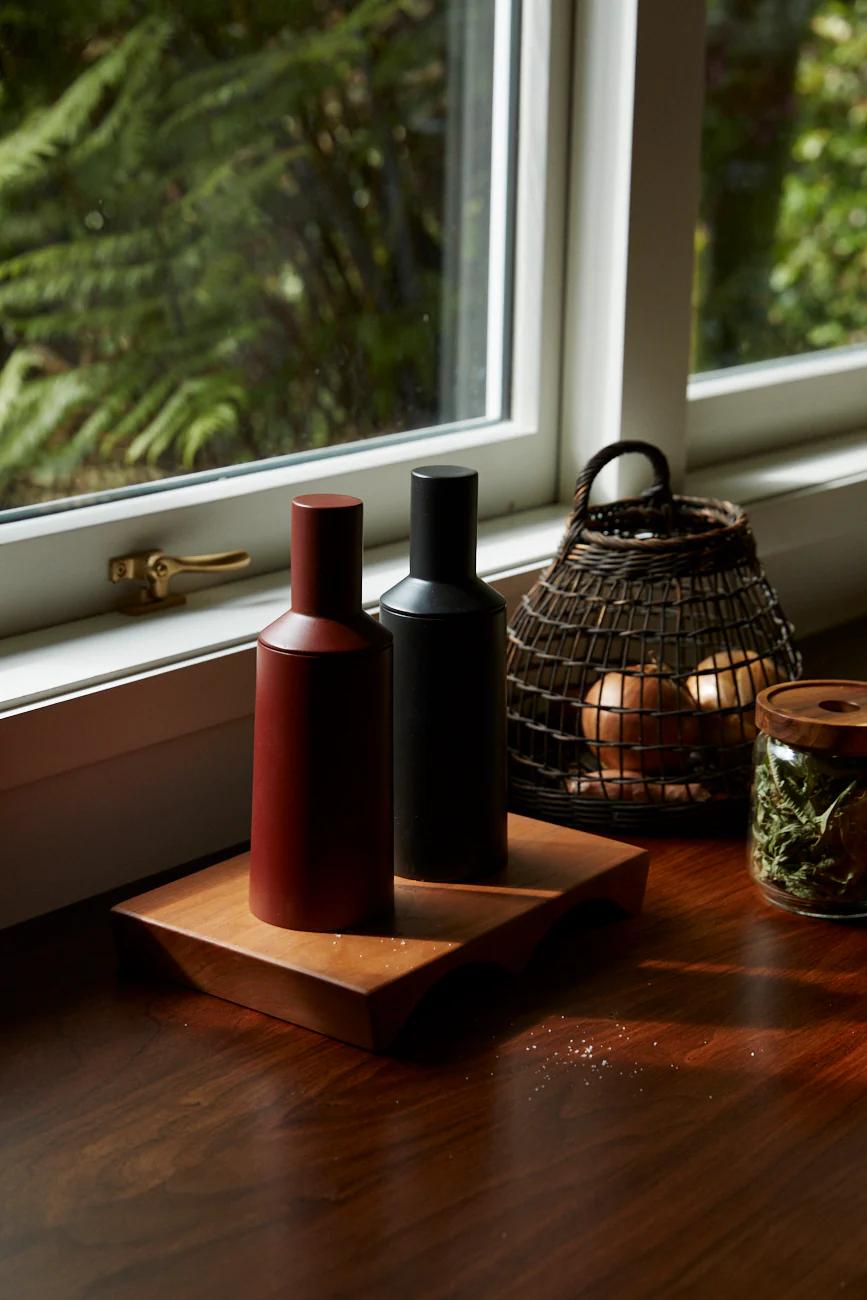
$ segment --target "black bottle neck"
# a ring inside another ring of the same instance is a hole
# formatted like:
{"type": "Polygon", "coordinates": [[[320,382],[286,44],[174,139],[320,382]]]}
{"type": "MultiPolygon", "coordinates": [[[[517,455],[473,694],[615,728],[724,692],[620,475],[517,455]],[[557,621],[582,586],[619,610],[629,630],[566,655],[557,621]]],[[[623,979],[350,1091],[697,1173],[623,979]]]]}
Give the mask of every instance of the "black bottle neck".
{"type": "Polygon", "coordinates": [[[411,478],[410,576],[414,578],[460,584],[476,576],[476,561],[478,492],[478,475],[474,470],[453,466],[431,466],[414,469],[411,478]]]}

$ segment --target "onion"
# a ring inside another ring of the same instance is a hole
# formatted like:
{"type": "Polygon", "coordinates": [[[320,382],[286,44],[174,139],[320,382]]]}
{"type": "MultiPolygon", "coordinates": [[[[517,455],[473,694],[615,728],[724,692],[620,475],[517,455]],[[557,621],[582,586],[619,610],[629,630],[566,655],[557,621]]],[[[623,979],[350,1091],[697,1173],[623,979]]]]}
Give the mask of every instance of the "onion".
{"type": "Polygon", "coordinates": [[[702,785],[698,783],[647,781],[641,772],[604,768],[597,774],[574,773],[564,778],[567,793],[580,796],[626,802],[663,802],[672,803],[705,802],[711,798],[710,792],[702,785]]]}
{"type": "Polygon", "coordinates": [[[699,707],[710,714],[702,723],[702,731],[707,743],[725,747],[752,741],[757,733],[754,718],[755,697],[760,690],[779,681],[780,677],[773,659],[760,657],[756,650],[747,648],[743,650],[719,651],[702,660],[686,683],[686,688],[699,707]],[[734,710],[726,714],[719,714],[718,710],[734,710]]]}
{"type": "Polygon", "coordinates": [[[695,701],[664,669],[655,664],[631,665],[622,672],[609,671],[590,688],[581,711],[581,724],[584,735],[603,768],[638,770],[643,773],[683,769],[689,758],[689,752],[699,741],[698,721],[690,711],[695,709],[695,701]]]}

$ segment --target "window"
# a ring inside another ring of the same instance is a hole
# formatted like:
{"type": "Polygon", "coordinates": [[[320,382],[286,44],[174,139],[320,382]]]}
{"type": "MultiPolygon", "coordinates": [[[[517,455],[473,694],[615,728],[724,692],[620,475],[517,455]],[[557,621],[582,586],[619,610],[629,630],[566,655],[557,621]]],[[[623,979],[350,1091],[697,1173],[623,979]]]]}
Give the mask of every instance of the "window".
{"type": "Polygon", "coordinates": [[[505,311],[509,278],[511,37],[509,6],[478,0],[448,6],[425,0],[412,6],[383,3],[257,7],[255,19],[228,5],[151,12],[67,7],[59,31],[50,9],[37,8],[9,27],[7,43],[11,72],[2,106],[0,296],[6,343],[0,390],[5,400],[0,446],[2,506],[17,506],[272,458],[450,422],[503,418],[508,353],[505,311]]]}
{"type": "Polygon", "coordinates": [[[58,592],[45,591],[39,624],[110,607],[104,567],[110,555],[145,544],[189,551],[245,546],[262,572],[285,564],[288,497],[294,484],[328,483],[366,496],[370,540],[399,536],[405,525],[405,461],[421,452],[401,444],[425,438],[425,456],[490,461],[482,508],[489,513],[550,500],[555,473],[555,429],[540,395],[542,326],[555,315],[542,296],[558,223],[545,178],[550,136],[566,135],[548,111],[557,58],[546,5],[521,6],[518,0],[371,0],[258,5],[128,6],[97,0],[89,6],[48,5],[0,16],[7,74],[0,110],[0,356],[0,541],[12,580],[29,544],[63,534],[68,547],[58,592]],[[520,322],[521,355],[513,350],[513,326],[520,322]],[[513,455],[495,455],[505,437],[513,455]]]}
{"type": "MultiPolygon", "coordinates": [[[[867,382],[861,294],[841,300],[836,289],[865,258],[855,189],[863,95],[851,94],[867,28],[863,0],[399,0],[272,0],[254,4],[139,4],[134,26],[121,0],[47,1],[0,11],[3,66],[33,98],[0,98],[0,312],[5,350],[53,348],[64,371],[122,359],[93,352],[86,331],[111,338],[97,312],[121,308],[137,329],[163,322],[174,287],[157,280],[116,301],[101,279],[67,280],[27,306],[27,257],[47,247],[46,262],[76,242],[102,248],[119,216],[103,200],[120,178],[87,196],[74,239],[45,240],[52,200],[72,201],[64,188],[24,186],[17,210],[6,184],[10,139],[27,118],[26,151],[57,180],[54,135],[64,150],[124,126],[146,72],[137,62],[102,92],[82,135],[74,113],[51,114],[80,74],[116,57],[134,30],[151,32],[156,60],[195,58],[153,107],[160,121],[186,76],[200,75],[223,108],[209,107],[207,138],[246,120],[228,72],[235,59],[248,74],[286,58],[288,29],[319,54],[346,38],[337,62],[306,60],[298,74],[318,80],[308,146],[322,188],[280,189],[296,175],[294,111],[261,120],[293,159],[241,158],[258,200],[231,218],[244,187],[216,188],[188,239],[205,238],[218,263],[184,269],[186,295],[222,285],[219,328],[257,330],[299,325],[298,335],[261,359],[246,336],[228,370],[238,386],[191,438],[189,410],[166,415],[158,451],[126,455],[139,431],[107,448],[121,483],[93,483],[103,432],[74,464],[54,455],[92,416],[58,379],[65,412],[17,426],[53,463],[1,467],[0,634],[11,704],[0,720],[0,750],[16,757],[1,781],[7,824],[15,828],[19,917],[242,840],[248,827],[252,636],[283,605],[290,496],[297,490],[347,491],[364,497],[366,544],[399,543],[367,567],[370,598],[386,570],[402,563],[408,520],[408,472],[413,462],[459,460],[480,470],[481,514],[493,519],[490,565],[512,570],[513,596],[555,546],[577,474],[597,448],[619,438],[650,438],[666,451],[676,481],[701,494],[730,496],[747,504],[769,575],[802,635],[867,609],[867,593],[852,560],[863,553],[867,490],[867,382]],[[724,105],[718,50],[726,44],[726,73],[739,85],[749,61],[725,15],[736,12],[760,34],[751,68],[775,55],[772,23],[802,23],[789,45],[799,95],[777,102],[802,115],[773,183],[799,203],[825,166],[834,185],[810,212],[816,255],[791,257],[794,208],[745,245],[767,268],[742,287],[720,273],[729,207],[710,200],[724,179],[710,152],[732,148],[731,167],[743,178],[743,119],[724,105]],[[152,620],[95,619],[118,599],[106,576],[108,557],[160,544],[178,555],[246,547],[261,578],[152,620]],[[272,254],[290,226],[257,228],[259,205],[290,215],[301,201],[321,207],[303,236],[326,262],[272,254]],[[372,136],[374,78],[385,77],[400,188],[388,189],[386,150],[372,136]],[[345,253],[352,233],[351,260],[385,247],[387,293],[370,309],[345,253]],[[36,337],[68,295],[94,293],[93,316],[61,336],[36,337]],[[277,412],[235,464],[244,411],[277,412]],[[394,232],[407,231],[420,280],[420,320],[394,232]],[[338,339],[323,382],[305,356],[338,339]],[[311,326],[330,304],[352,305],[351,319],[311,326]],[[129,837],[144,805],[161,809],[145,836],[129,837]],[[743,329],[743,295],[761,288],[760,308],[743,329]],[[707,66],[711,66],[703,169],[700,137],[707,66]],[[72,39],[87,13],[96,27],[83,46],[72,39]],[[25,56],[33,41],[45,68],[37,77],[25,56]],[[240,269],[227,292],[221,256],[240,269]],[[156,21],[180,24],[162,45],[156,21]],[[321,202],[333,186],[350,208],[321,202]],[[327,297],[310,296],[328,266],[327,297]],[[496,519],[526,509],[520,528],[496,519]],[[809,320],[794,312],[803,283],[809,320]],[[244,279],[248,257],[262,278],[244,279]]],[[[53,378],[22,363],[10,389],[8,359],[0,392],[0,450],[23,388],[53,378]]],[[[646,470],[625,457],[602,490],[623,494],[646,487],[646,470]]],[[[184,206],[183,184],[160,197],[184,206]]],[[[128,212],[123,237],[139,232],[128,212]]]]}
{"type": "Polygon", "coordinates": [[[867,304],[862,289],[867,260],[867,100],[867,2],[811,1],[785,5],[764,2],[748,8],[714,0],[708,14],[701,209],[697,237],[697,318],[692,369],[700,371],[788,356],[843,345],[867,342],[867,304]]]}
{"type": "Polygon", "coordinates": [[[700,211],[696,235],[695,316],[692,335],[693,461],[720,459],[740,451],[753,452],[800,438],[855,429],[867,420],[867,304],[863,290],[867,261],[867,114],[867,2],[863,0],[805,0],[784,4],[774,0],[709,0],[707,19],[700,211]]]}
{"type": "MultiPolygon", "coordinates": [[[[258,575],[286,568],[288,499],[295,490],[351,491],[365,497],[368,545],[406,537],[409,463],[457,458],[480,469],[483,517],[568,499],[577,471],[597,447],[618,437],[649,437],[663,444],[676,474],[706,467],[865,425],[867,393],[862,295],[848,290],[865,257],[859,192],[865,0],[702,0],[582,0],[579,5],[513,0],[301,0],[257,8],[255,23],[228,5],[127,8],[99,0],[83,8],[57,3],[0,16],[14,74],[0,108],[0,302],[6,358],[0,381],[0,636],[104,612],[118,599],[105,574],[109,556],[157,545],[181,554],[245,547],[258,575]],[[741,204],[774,209],[763,227],[736,219],[741,204]],[[149,166],[123,172],[125,131],[149,166]],[[739,239],[751,274],[734,273],[726,246],[739,239]],[[142,119],[138,76],[160,92],[142,119]],[[774,171],[748,127],[774,138],[774,171]],[[797,235],[796,214],[812,202],[809,239],[797,235]],[[157,276],[156,235],[175,274],[157,276]],[[764,73],[787,49],[786,81],[764,73]],[[84,260],[52,282],[50,266],[84,260]],[[752,107],[757,74],[765,117],[752,107]],[[148,78],[130,40],[150,59],[148,78]]],[[[632,488],[628,463],[612,491],[632,488]]]]}

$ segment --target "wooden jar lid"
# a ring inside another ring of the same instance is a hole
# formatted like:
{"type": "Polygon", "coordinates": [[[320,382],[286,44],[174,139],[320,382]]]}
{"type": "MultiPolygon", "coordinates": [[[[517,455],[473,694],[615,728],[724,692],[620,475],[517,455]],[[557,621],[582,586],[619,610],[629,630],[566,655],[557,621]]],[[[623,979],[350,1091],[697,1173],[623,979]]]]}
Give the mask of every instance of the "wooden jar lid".
{"type": "Polygon", "coordinates": [[[768,735],[798,747],[849,756],[867,755],[867,682],[831,679],[798,681],[777,684],[763,689],[756,698],[756,725],[768,735]]]}

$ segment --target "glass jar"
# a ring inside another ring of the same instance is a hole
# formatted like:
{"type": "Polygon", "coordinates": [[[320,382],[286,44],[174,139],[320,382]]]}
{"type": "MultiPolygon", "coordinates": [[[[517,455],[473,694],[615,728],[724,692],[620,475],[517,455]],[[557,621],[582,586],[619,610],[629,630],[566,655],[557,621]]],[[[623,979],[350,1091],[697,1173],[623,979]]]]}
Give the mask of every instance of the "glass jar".
{"type": "Polygon", "coordinates": [[[799,914],[829,918],[867,917],[867,682],[830,680],[783,683],[763,690],[756,700],[756,723],[759,730],[754,749],[750,858],[752,876],[769,902],[799,914]]]}

